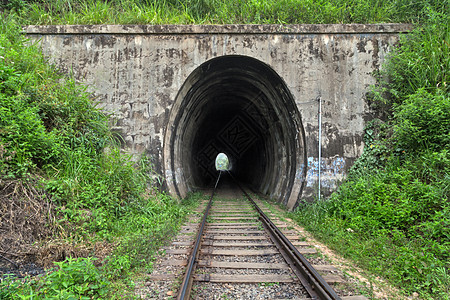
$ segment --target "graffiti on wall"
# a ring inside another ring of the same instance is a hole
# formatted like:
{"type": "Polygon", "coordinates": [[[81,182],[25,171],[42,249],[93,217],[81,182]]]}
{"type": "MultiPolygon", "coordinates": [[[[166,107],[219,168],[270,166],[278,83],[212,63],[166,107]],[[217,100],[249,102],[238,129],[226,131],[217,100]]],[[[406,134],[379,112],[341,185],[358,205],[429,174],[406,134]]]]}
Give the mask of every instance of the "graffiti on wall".
{"type": "MultiPolygon", "coordinates": [[[[337,187],[338,181],[342,180],[344,176],[345,162],[345,158],[337,156],[330,158],[322,158],[320,166],[321,178],[321,186],[333,189],[337,187]]],[[[317,157],[308,157],[308,167],[306,179],[307,183],[307,187],[312,187],[317,184],[319,175],[319,161],[317,157]]]]}

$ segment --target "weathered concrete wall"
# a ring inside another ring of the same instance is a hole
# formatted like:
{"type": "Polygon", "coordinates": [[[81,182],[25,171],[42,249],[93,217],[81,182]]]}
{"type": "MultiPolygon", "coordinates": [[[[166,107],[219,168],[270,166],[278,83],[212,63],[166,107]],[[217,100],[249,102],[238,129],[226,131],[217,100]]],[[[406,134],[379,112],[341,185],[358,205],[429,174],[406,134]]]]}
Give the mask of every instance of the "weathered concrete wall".
{"type": "Polygon", "coordinates": [[[267,191],[263,191],[293,207],[299,196],[311,197],[317,184],[318,158],[318,106],[317,97],[322,99],[322,167],[323,173],[322,191],[327,194],[334,190],[356,158],[361,155],[363,147],[362,136],[364,124],[372,116],[364,99],[370,84],[375,83],[371,73],[380,67],[389,50],[398,40],[398,33],[409,29],[407,25],[388,24],[384,25],[263,25],[187,26],[168,25],[162,26],[123,26],[113,25],[91,26],[29,26],[24,30],[33,39],[40,40],[45,55],[62,70],[74,73],[77,78],[87,84],[101,106],[107,111],[113,113],[114,127],[124,138],[127,148],[132,152],[138,154],[146,152],[152,156],[156,170],[170,182],[166,187],[174,194],[173,181],[180,180],[177,193],[182,196],[194,185],[187,183],[180,183],[187,174],[174,175],[167,160],[172,150],[166,136],[171,134],[170,127],[178,112],[171,110],[181,108],[175,102],[187,78],[200,66],[211,59],[229,55],[238,55],[253,58],[267,65],[280,77],[291,94],[299,113],[304,133],[299,135],[306,147],[302,153],[306,157],[297,159],[297,171],[288,195],[267,191]],[[307,168],[301,165],[303,161],[307,162],[307,168]]]}

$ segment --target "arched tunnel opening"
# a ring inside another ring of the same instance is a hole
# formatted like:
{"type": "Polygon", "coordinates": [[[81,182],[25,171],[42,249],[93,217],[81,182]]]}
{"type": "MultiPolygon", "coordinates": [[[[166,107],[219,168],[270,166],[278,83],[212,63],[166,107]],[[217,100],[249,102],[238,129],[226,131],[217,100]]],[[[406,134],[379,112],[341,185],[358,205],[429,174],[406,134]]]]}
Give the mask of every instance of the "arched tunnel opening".
{"type": "Polygon", "coordinates": [[[165,142],[165,158],[166,178],[169,191],[183,197],[191,190],[210,187],[214,184],[217,174],[215,167],[216,156],[222,152],[229,157],[233,176],[255,191],[276,198],[282,203],[297,202],[302,190],[306,169],[306,160],[304,132],[299,111],[291,94],[281,77],[268,65],[254,58],[243,56],[222,56],[205,62],[189,75],[178,94],[171,112],[165,142]]]}

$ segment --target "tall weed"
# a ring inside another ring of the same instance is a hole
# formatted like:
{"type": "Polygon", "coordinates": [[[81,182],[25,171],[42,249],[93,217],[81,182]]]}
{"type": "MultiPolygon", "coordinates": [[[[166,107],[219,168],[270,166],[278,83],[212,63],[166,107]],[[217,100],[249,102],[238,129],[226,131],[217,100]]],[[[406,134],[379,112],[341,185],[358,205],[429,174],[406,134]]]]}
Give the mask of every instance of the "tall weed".
{"type": "Polygon", "coordinates": [[[246,1],[238,0],[223,1],[213,0],[155,0],[151,1],[115,0],[111,1],[91,0],[80,0],[76,1],[58,0],[37,1],[31,0],[16,0],[4,5],[5,9],[18,14],[22,23],[39,25],[46,24],[152,24],[173,23],[194,24],[267,23],[281,24],[300,23],[313,23],[317,24],[340,23],[370,23],[393,22],[417,22],[429,18],[429,7],[434,11],[445,12],[450,0],[411,1],[407,0],[384,1],[378,0],[322,0],[318,1],[308,0],[283,0],[279,1],[257,0],[246,1]]]}
{"type": "Polygon", "coordinates": [[[381,107],[385,106],[390,107],[401,104],[408,98],[422,88],[433,95],[440,90],[445,94],[450,92],[450,49],[449,45],[450,37],[450,16],[447,5],[447,10],[436,11],[429,8],[427,11],[427,18],[424,24],[414,29],[412,33],[401,36],[400,47],[395,48],[389,55],[389,59],[383,67],[379,80],[379,84],[375,90],[376,100],[381,107]]]}

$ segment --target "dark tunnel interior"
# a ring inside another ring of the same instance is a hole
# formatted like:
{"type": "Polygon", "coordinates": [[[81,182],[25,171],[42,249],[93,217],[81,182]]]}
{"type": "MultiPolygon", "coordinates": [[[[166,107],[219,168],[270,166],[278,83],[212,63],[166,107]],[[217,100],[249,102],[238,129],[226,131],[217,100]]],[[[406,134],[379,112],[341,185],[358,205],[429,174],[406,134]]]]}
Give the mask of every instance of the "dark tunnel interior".
{"type": "Polygon", "coordinates": [[[173,171],[179,167],[182,171],[180,178],[174,177],[174,182],[185,186],[189,190],[210,187],[214,184],[217,174],[214,163],[217,154],[223,152],[229,157],[232,167],[231,171],[236,178],[258,192],[286,200],[291,190],[299,162],[305,161],[304,144],[304,134],[299,113],[294,100],[282,79],[267,65],[253,58],[242,56],[223,56],[204,63],[188,77],[178,96],[180,103],[175,121],[172,127],[171,149],[173,171]]]}

